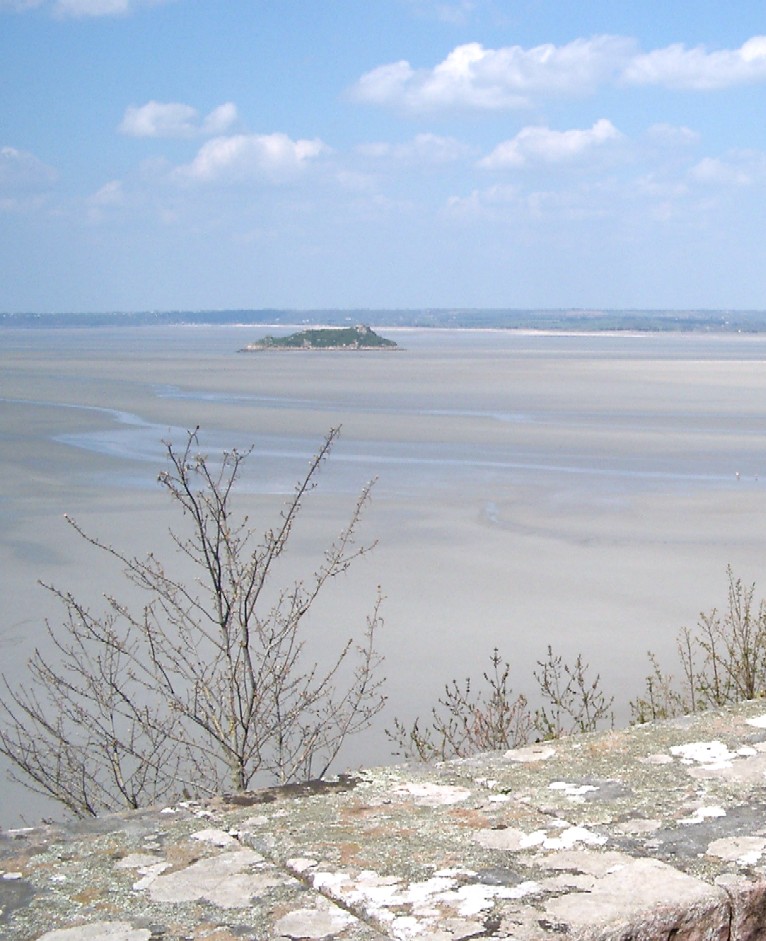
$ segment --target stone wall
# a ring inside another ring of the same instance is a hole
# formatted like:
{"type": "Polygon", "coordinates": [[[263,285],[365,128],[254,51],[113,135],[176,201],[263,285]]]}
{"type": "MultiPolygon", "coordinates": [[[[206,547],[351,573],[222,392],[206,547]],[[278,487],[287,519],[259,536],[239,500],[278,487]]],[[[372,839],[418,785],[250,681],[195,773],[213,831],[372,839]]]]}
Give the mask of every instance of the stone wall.
{"type": "Polygon", "coordinates": [[[427,767],[410,765],[363,771],[338,780],[107,817],[92,822],[13,831],[0,834],[0,937],[11,941],[147,941],[263,939],[415,939],[433,941],[482,938],[713,941],[755,941],[766,937],[766,702],[753,702],[715,713],[609,733],[578,737],[427,767]]]}

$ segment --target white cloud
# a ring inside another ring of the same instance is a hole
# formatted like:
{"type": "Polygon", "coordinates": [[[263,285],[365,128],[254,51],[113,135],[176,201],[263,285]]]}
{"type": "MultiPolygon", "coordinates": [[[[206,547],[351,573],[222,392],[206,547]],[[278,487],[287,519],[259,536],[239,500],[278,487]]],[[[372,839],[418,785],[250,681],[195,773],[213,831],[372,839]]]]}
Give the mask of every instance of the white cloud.
{"type": "Polygon", "coordinates": [[[688,48],[681,44],[676,44],[634,57],[626,66],[623,72],[623,80],[630,84],[641,85],[659,85],[675,89],[698,90],[711,90],[766,80],[766,36],[756,36],[749,39],[738,49],[709,52],[702,46],[688,48]]]}
{"type": "Polygon", "coordinates": [[[89,197],[87,201],[87,216],[90,222],[98,223],[107,218],[110,211],[122,209],[128,204],[123,184],[120,180],[112,180],[103,185],[100,189],[89,197]]]}
{"type": "Polygon", "coordinates": [[[57,171],[45,164],[32,154],[9,146],[0,147],[0,190],[7,192],[24,192],[45,190],[51,187],[58,178],[57,171]]]}
{"type": "Polygon", "coordinates": [[[206,135],[220,135],[230,128],[237,121],[238,117],[236,106],[231,102],[226,102],[213,110],[205,117],[202,128],[202,132],[206,135]]]}
{"type": "Polygon", "coordinates": [[[40,6],[44,0],[0,0],[0,12],[8,11],[11,12],[21,12],[40,6]]]}
{"type": "Polygon", "coordinates": [[[441,136],[430,133],[422,133],[415,136],[411,141],[395,144],[380,142],[360,145],[357,150],[361,155],[377,159],[391,160],[408,163],[427,164],[435,164],[446,163],[461,159],[471,152],[469,147],[454,138],[441,136]]]}
{"type": "Polygon", "coordinates": [[[527,49],[515,45],[495,50],[485,48],[477,42],[458,46],[440,63],[431,69],[414,70],[407,60],[384,65],[363,75],[352,91],[359,100],[417,110],[462,107],[486,110],[526,107],[538,98],[554,95],[585,94],[616,74],[635,47],[634,40],[612,36],[600,36],[587,40],[579,39],[562,46],[547,44],[527,49]]]}
{"type": "Polygon", "coordinates": [[[0,11],[22,12],[45,5],[57,16],[82,18],[86,17],[123,16],[131,13],[139,7],[159,5],[174,0],[55,0],[51,3],[46,0],[0,0],[0,11]]]}
{"type": "Polygon", "coordinates": [[[574,190],[525,192],[516,186],[508,185],[497,185],[485,189],[475,190],[467,197],[450,197],[445,212],[451,218],[468,221],[476,220],[515,225],[522,223],[545,223],[554,219],[557,224],[564,221],[577,223],[590,220],[607,218],[613,212],[615,197],[614,193],[598,187],[584,187],[574,190]]]}
{"type": "Polygon", "coordinates": [[[357,193],[367,193],[372,191],[375,186],[375,179],[371,175],[351,170],[340,170],[336,173],[335,178],[340,186],[346,190],[357,193]]]}
{"type": "Polygon", "coordinates": [[[678,126],[665,123],[658,123],[649,127],[647,131],[647,136],[654,142],[664,145],[681,145],[685,146],[697,143],[701,140],[699,133],[685,126],[678,126]]]}
{"type": "Polygon", "coordinates": [[[198,110],[189,105],[175,102],[164,103],[152,100],[140,107],[132,106],[128,107],[118,128],[121,133],[135,137],[166,138],[186,138],[221,134],[237,120],[237,111],[235,105],[229,102],[221,105],[212,111],[201,122],[198,110]]]}
{"type": "Polygon", "coordinates": [[[440,21],[457,25],[464,25],[477,8],[477,0],[452,0],[448,2],[444,0],[407,0],[413,10],[417,15],[431,16],[440,21]]]}
{"type": "Polygon", "coordinates": [[[173,1],[171,0],[56,0],[53,9],[55,14],[64,17],[73,17],[82,18],[87,17],[120,16],[128,15],[141,6],[152,6],[173,1]]]}
{"type": "Polygon", "coordinates": [[[632,184],[633,191],[640,196],[645,196],[653,200],[660,200],[666,203],[673,200],[677,200],[686,197],[689,191],[688,185],[684,182],[679,180],[661,178],[655,171],[635,179],[632,184]]]}
{"type": "Polygon", "coordinates": [[[268,135],[244,134],[214,138],[203,145],[192,162],[177,169],[174,174],[177,179],[190,182],[211,183],[240,183],[265,179],[276,181],[292,177],[312,160],[329,149],[319,140],[292,140],[282,132],[268,135]]]}
{"type": "Polygon", "coordinates": [[[351,91],[362,102],[395,107],[416,112],[453,108],[495,110],[528,107],[543,98],[590,94],[603,84],[657,85],[671,88],[704,91],[750,82],[766,81],[766,36],[753,36],[737,49],[708,52],[703,46],[688,48],[681,44],[674,44],[645,53],[639,52],[636,40],[628,37],[602,35],[586,39],[580,38],[564,45],[544,44],[529,49],[517,45],[488,50],[477,41],[457,46],[437,66],[417,69],[406,59],[384,64],[362,75],[351,91]]]}
{"type": "Polygon", "coordinates": [[[474,189],[468,197],[452,196],[447,201],[446,211],[449,216],[468,219],[491,216],[498,212],[506,213],[509,208],[519,203],[521,192],[518,186],[506,184],[498,184],[486,189],[474,189]]]}
{"type": "Polygon", "coordinates": [[[601,118],[589,129],[572,129],[564,131],[558,131],[543,127],[525,127],[511,140],[501,143],[486,157],[478,163],[482,168],[495,170],[521,167],[533,163],[560,163],[578,160],[597,147],[620,139],[622,135],[609,120],[601,118]]]}
{"type": "Polygon", "coordinates": [[[615,214],[615,203],[620,194],[611,190],[610,187],[591,186],[569,191],[538,191],[530,193],[526,200],[526,204],[530,219],[541,222],[555,220],[557,224],[561,222],[571,222],[578,223],[604,219],[615,214]]]}
{"type": "Polygon", "coordinates": [[[759,182],[766,182],[766,155],[752,152],[732,153],[728,160],[717,158],[705,158],[698,162],[690,171],[691,178],[696,182],[701,184],[719,186],[749,186],[759,182]]]}
{"type": "Polygon", "coordinates": [[[125,194],[122,181],[114,180],[107,183],[91,196],[89,200],[90,205],[97,207],[110,207],[121,206],[125,204],[125,194]]]}
{"type": "Polygon", "coordinates": [[[131,10],[131,0],[57,0],[54,8],[56,12],[62,15],[77,17],[124,15],[131,10]]]}
{"type": "Polygon", "coordinates": [[[360,100],[382,105],[400,103],[404,99],[408,84],[414,80],[415,72],[406,60],[380,66],[362,76],[353,90],[355,96],[360,100]]]}

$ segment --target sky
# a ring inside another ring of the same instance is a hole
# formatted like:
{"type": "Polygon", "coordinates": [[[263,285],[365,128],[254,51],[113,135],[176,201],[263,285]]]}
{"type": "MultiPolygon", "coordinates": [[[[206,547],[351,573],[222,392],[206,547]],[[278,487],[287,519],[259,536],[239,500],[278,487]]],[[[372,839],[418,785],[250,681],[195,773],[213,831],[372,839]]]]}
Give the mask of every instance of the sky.
{"type": "Polygon", "coordinates": [[[0,0],[0,312],[272,308],[503,308],[766,309],[766,5],[760,0],[151,0],[0,0]]]}

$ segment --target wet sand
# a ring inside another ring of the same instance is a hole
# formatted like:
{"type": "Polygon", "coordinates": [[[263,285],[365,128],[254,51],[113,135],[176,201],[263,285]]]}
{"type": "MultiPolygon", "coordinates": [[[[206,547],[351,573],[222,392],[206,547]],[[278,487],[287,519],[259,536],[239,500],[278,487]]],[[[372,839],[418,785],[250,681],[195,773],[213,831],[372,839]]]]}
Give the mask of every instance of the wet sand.
{"type": "MultiPolygon", "coordinates": [[[[119,585],[117,573],[69,530],[62,515],[69,512],[91,531],[137,553],[168,546],[167,528],[177,520],[155,480],[163,465],[162,437],[182,441],[184,429],[199,425],[209,448],[256,445],[239,497],[254,521],[271,520],[327,428],[341,423],[344,431],[296,537],[292,575],[311,565],[324,543],[341,528],[360,488],[372,475],[378,478],[361,533],[379,544],[323,604],[312,627],[320,638],[342,636],[364,617],[379,583],[386,596],[381,646],[386,656],[388,711],[371,733],[352,742],[343,759],[350,766],[391,760],[383,726],[427,712],[449,678],[481,673],[494,646],[514,664],[515,688],[533,694],[532,670],[548,645],[569,658],[581,651],[616,697],[617,720],[628,721],[627,701],[641,690],[649,647],[670,664],[677,629],[696,620],[699,610],[725,603],[727,563],[747,582],[762,580],[766,536],[766,337],[547,337],[476,331],[382,331],[405,347],[398,353],[236,353],[258,334],[253,328],[133,328],[128,330],[6,331],[0,355],[0,574],[3,603],[0,644],[4,672],[15,678],[34,646],[45,642],[44,619],[59,613],[37,579],[71,589],[98,605],[98,593],[119,585]]],[[[22,799],[17,787],[3,784],[0,825],[17,820],[22,799]]]]}

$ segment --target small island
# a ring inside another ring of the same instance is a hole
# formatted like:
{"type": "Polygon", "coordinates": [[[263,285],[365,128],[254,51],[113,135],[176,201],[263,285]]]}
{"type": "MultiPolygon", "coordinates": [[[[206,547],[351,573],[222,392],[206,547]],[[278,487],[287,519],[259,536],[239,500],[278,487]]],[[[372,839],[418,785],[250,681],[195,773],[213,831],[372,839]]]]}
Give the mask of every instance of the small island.
{"type": "Polygon", "coordinates": [[[307,329],[282,337],[267,336],[243,348],[240,352],[250,352],[266,350],[396,350],[399,346],[393,341],[380,336],[367,325],[357,325],[353,327],[334,327],[307,329]]]}

